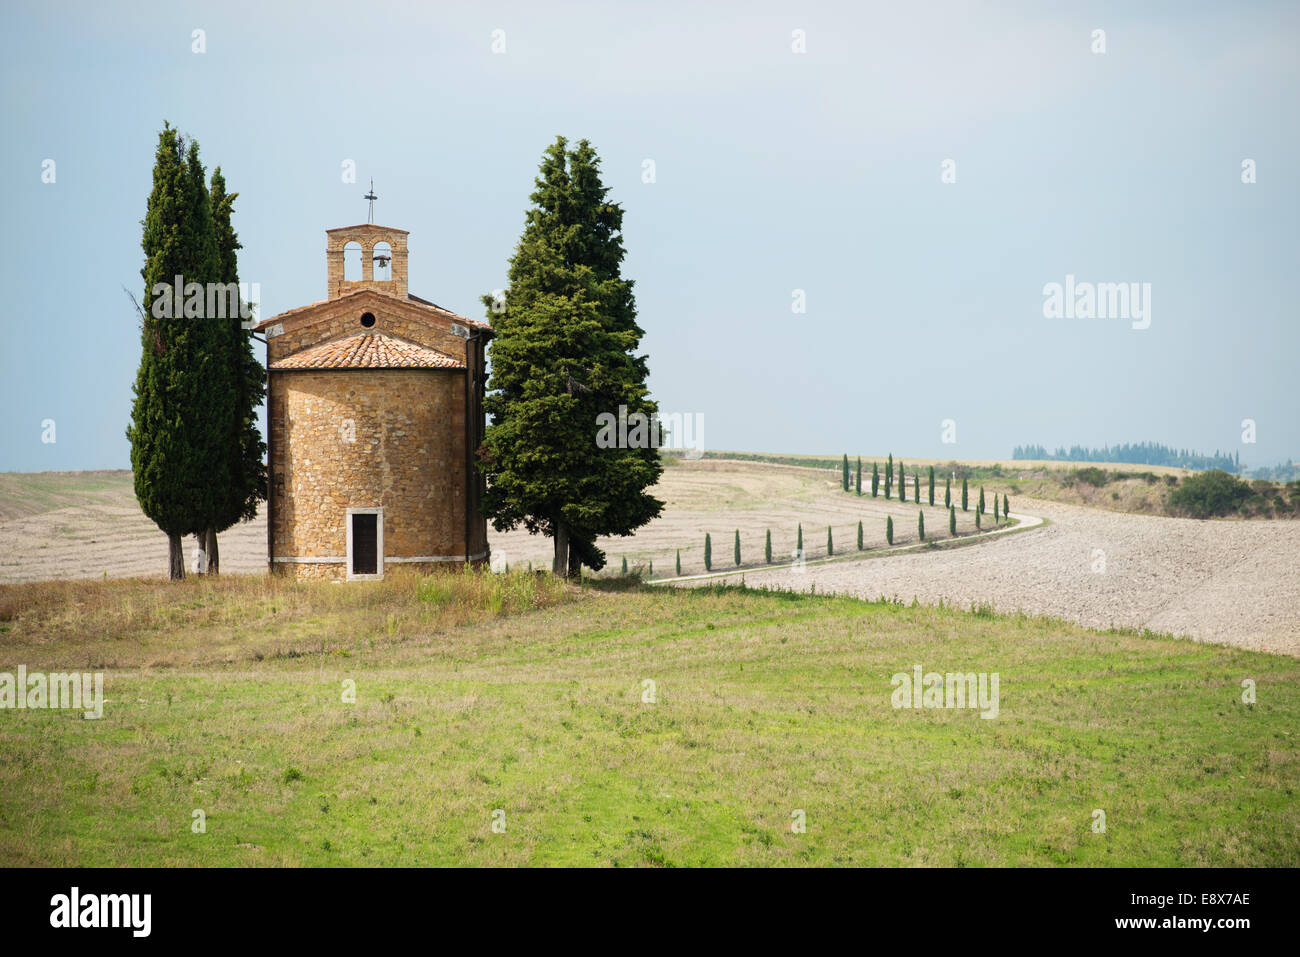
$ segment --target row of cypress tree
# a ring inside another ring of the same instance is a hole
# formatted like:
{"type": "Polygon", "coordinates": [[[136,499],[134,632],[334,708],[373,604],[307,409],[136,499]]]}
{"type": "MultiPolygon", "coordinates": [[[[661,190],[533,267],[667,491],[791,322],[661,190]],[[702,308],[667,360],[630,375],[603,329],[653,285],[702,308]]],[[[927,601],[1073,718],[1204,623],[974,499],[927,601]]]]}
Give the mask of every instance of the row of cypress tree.
{"type": "MultiPolygon", "coordinates": [[[[949,511],[949,533],[952,537],[957,535],[955,508],[952,504],[950,487],[946,492],[945,506],[949,511]]],[[[704,561],[706,570],[712,570],[712,556],[711,535],[706,533],[704,549],[704,561]]],[[[733,564],[739,566],[741,562],[740,534],[738,528],[733,535],[733,564]]],[[[766,564],[772,564],[772,550],[771,533],[769,528],[765,533],[764,560],[766,564]]],[[[923,510],[918,510],[918,537],[921,542],[927,541],[923,510]]],[[[864,524],[859,520],[857,527],[857,550],[864,550],[864,524]]],[[[893,516],[887,516],[886,531],[887,544],[893,545],[893,516]]],[[[834,548],[832,527],[827,527],[827,555],[834,555],[834,548]]],[[[1009,517],[1009,498],[1003,494],[1001,507],[1003,519],[1009,517]]],[[[999,520],[999,503],[996,493],[993,498],[995,525],[999,520]]],[[[676,575],[681,575],[681,557],[679,548],[676,553],[676,575]]],[[[797,533],[797,548],[802,551],[802,527],[800,522],[797,533]]],[[[626,575],[627,563],[624,557],[622,570],[626,575]]],[[[979,510],[977,510],[977,529],[979,526],[979,510]]],[[[983,500],[983,492],[981,488],[981,503],[983,500]]]]}
{"type": "MultiPolygon", "coordinates": [[[[891,498],[894,482],[895,465],[891,453],[886,464],[884,476],[884,492],[887,499],[891,498]]],[[[870,489],[872,498],[877,497],[882,483],[878,464],[873,462],[870,489]]],[[[928,466],[927,473],[928,504],[935,506],[935,471],[933,466],[928,466]]],[[[906,501],[906,490],[904,466],[901,459],[897,465],[899,500],[906,501]]],[[[845,492],[849,490],[849,467],[847,453],[842,456],[842,486],[845,492]]],[[[969,495],[967,478],[963,477],[961,491],[961,506],[963,511],[969,511],[969,495]]],[[[944,507],[952,507],[951,478],[945,480],[944,507]]],[[[913,471],[913,501],[919,503],[920,499],[919,473],[913,471]]],[[[862,472],[861,459],[857,458],[856,487],[857,494],[862,495],[862,472]]],[[[987,513],[983,487],[979,491],[978,511],[983,514],[987,513]]],[[[1004,494],[1003,513],[1004,517],[1008,515],[1009,501],[1004,494]]],[[[994,516],[997,520],[997,505],[995,496],[994,516]]]]}
{"type": "MultiPolygon", "coordinates": [[[[895,468],[892,454],[890,454],[885,467],[883,485],[885,497],[890,500],[895,484],[895,468]]],[[[873,462],[871,468],[870,493],[873,498],[878,497],[881,487],[881,475],[878,463],[873,462]]],[[[897,467],[897,483],[900,501],[906,501],[906,479],[903,462],[900,460],[897,467]]],[[[929,466],[927,476],[929,505],[935,505],[935,472],[933,466],[929,466]]],[[[850,483],[849,478],[850,473],[847,453],[842,458],[842,489],[849,492],[850,483]]],[[[855,491],[857,495],[862,495],[862,464],[859,456],[856,465],[855,491]]],[[[914,471],[912,476],[913,484],[913,501],[920,502],[920,475],[914,471]]]]}
{"type": "Polygon", "coordinates": [[[166,124],[159,137],[142,235],[144,292],[141,319],[141,352],[127,437],[130,441],[135,493],[143,511],[169,537],[169,578],[184,578],[182,536],[194,534],[206,553],[209,573],[219,572],[217,533],[256,514],[258,502],[266,498],[265,446],[257,426],[256,410],[265,395],[265,372],[253,353],[251,337],[241,324],[242,303],[228,317],[169,315],[178,310],[154,309],[155,288],[170,287],[179,275],[186,284],[238,283],[237,250],[241,248],[232,223],[236,193],[229,193],[219,166],[208,182],[197,142],[166,124]]]}

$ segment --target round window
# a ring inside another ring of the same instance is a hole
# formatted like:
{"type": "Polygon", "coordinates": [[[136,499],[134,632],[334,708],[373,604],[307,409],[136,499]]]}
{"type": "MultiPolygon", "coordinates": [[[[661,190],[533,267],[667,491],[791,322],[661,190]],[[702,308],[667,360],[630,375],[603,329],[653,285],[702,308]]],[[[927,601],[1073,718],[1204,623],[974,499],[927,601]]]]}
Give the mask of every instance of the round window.
{"type": "Polygon", "coordinates": [[[375,325],[376,319],[373,313],[367,312],[361,316],[360,321],[361,325],[366,328],[370,328],[375,325]]]}

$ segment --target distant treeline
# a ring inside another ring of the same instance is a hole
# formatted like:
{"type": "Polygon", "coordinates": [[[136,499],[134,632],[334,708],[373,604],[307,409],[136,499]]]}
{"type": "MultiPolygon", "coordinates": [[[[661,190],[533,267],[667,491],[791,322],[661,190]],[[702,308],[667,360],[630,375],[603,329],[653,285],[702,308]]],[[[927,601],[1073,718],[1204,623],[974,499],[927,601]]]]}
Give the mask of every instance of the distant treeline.
{"type": "Polygon", "coordinates": [[[1283,462],[1274,467],[1263,467],[1252,470],[1248,474],[1250,478],[1268,480],[1278,482],[1288,482],[1300,480],[1300,464],[1283,462]]]}
{"type": "Polygon", "coordinates": [[[1076,445],[1068,449],[1060,448],[1051,453],[1041,445],[1016,446],[1012,458],[1016,460],[1044,460],[1138,464],[1175,467],[1197,470],[1220,469],[1234,473],[1240,470],[1239,456],[1220,454],[1217,450],[1212,456],[1185,449],[1175,449],[1161,444],[1144,442],[1139,444],[1124,444],[1091,449],[1076,445]]]}

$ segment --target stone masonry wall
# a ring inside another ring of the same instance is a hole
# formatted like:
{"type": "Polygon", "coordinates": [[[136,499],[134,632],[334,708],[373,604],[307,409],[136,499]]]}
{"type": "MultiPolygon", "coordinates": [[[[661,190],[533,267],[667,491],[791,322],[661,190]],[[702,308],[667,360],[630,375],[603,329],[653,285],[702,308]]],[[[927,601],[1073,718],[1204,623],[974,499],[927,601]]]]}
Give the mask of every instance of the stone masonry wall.
{"type": "Polygon", "coordinates": [[[449,320],[444,330],[438,317],[429,315],[426,307],[405,303],[380,294],[372,296],[358,296],[324,303],[312,313],[310,324],[296,326],[289,319],[283,334],[267,337],[268,358],[271,362],[323,342],[368,331],[395,336],[440,351],[464,362],[466,353],[466,340],[451,334],[449,320]],[[368,329],[360,324],[360,317],[368,311],[376,317],[375,325],[368,329]]]}
{"type": "MultiPolygon", "coordinates": [[[[271,438],[272,547],[274,557],[346,557],[346,511],[348,507],[383,507],[383,551],[386,558],[466,554],[466,509],[464,371],[456,370],[396,369],[384,370],[272,371],[271,401],[268,416],[271,438]]],[[[345,577],[345,565],[276,563],[275,570],[306,578],[345,577]]]]}

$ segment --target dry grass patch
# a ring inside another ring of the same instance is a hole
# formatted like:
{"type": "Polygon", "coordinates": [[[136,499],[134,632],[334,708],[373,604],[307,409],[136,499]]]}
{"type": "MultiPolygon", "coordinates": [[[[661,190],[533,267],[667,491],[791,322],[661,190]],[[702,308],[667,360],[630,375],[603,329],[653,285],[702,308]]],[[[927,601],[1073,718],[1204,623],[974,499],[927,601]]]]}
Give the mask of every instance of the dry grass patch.
{"type": "Polygon", "coordinates": [[[31,667],[183,667],[223,661],[347,653],[360,647],[391,644],[498,616],[579,599],[581,592],[548,575],[513,572],[503,576],[479,569],[455,567],[425,577],[405,569],[391,570],[382,581],[340,585],[322,582],[296,582],[277,576],[191,576],[180,583],[148,578],[110,581],[60,581],[0,586],[0,652],[7,661],[21,661],[31,667]]]}

